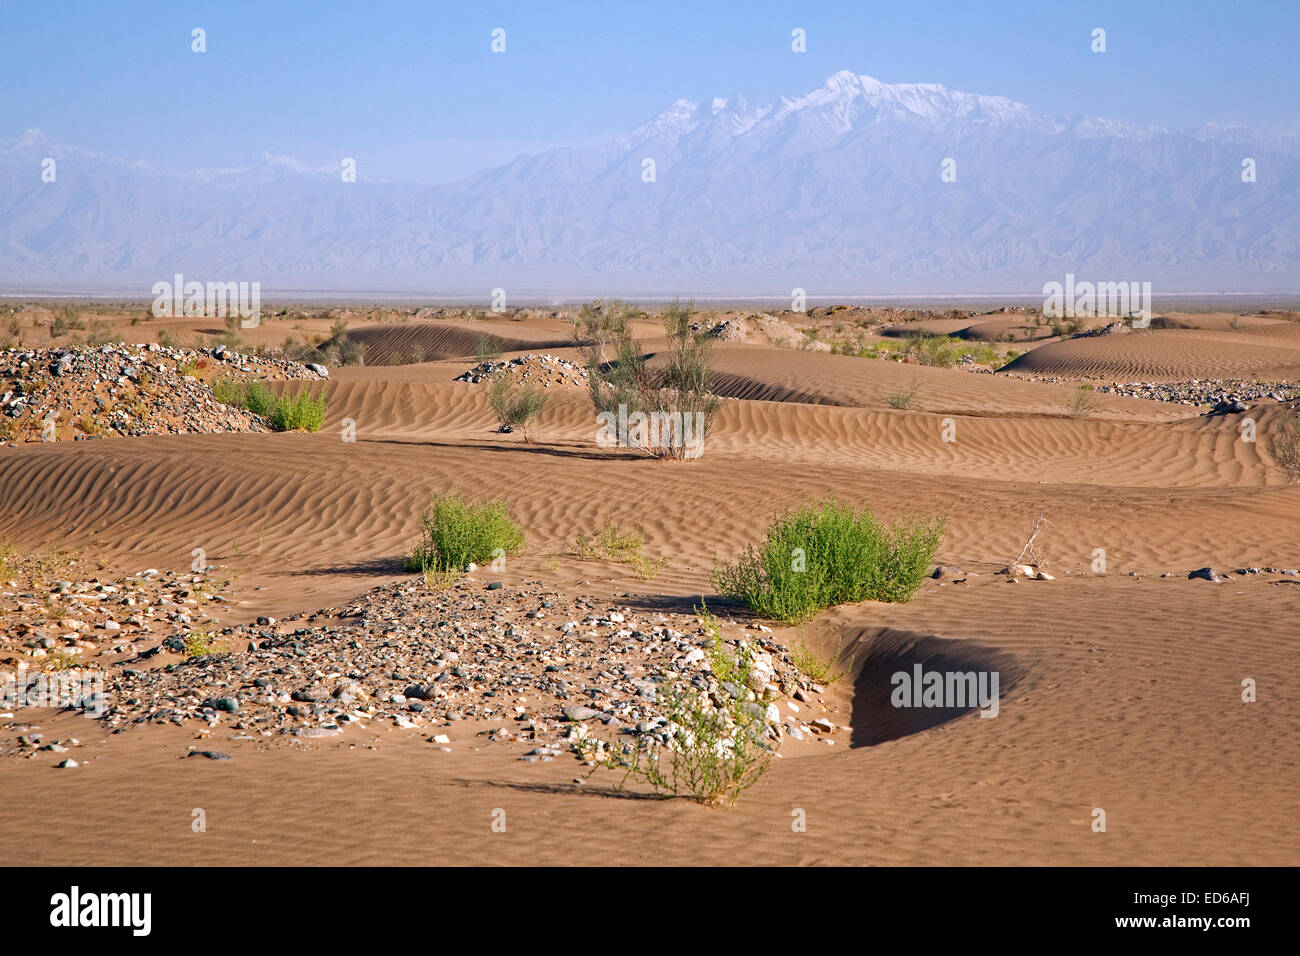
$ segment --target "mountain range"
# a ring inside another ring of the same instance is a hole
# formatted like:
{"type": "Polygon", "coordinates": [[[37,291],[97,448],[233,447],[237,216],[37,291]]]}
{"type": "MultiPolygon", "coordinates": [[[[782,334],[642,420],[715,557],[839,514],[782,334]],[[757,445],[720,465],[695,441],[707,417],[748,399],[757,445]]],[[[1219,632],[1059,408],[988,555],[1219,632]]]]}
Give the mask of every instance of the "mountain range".
{"type": "Polygon", "coordinates": [[[524,296],[554,294],[787,295],[797,286],[809,295],[972,292],[1032,294],[1068,273],[1099,281],[1151,281],[1157,292],[1299,292],[1300,275],[1300,136],[1234,127],[1154,128],[1085,117],[1050,117],[1005,98],[960,92],[935,84],[889,84],[844,70],[808,94],[758,105],[739,95],[702,102],[680,100],[627,134],[593,147],[553,149],[438,186],[343,180],[339,168],[313,168],[273,155],[247,167],[176,174],[58,144],[34,129],[0,145],[0,288],[124,290],[147,296],[152,283],[180,273],[199,280],[256,280],[269,290],[366,291],[524,296]],[[41,181],[45,158],[56,161],[55,182],[41,181]],[[1254,182],[1243,181],[1243,163],[1253,167],[1254,182]]]}

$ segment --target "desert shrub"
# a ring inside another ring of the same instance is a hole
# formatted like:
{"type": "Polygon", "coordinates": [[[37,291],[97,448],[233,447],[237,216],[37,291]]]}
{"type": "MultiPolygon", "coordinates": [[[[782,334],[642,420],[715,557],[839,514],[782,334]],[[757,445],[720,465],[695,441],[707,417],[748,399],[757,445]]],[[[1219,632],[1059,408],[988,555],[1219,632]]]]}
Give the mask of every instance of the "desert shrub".
{"type": "Polygon", "coordinates": [[[900,349],[901,356],[914,358],[920,365],[949,368],[967,359],[979,365],[1001,364],[1001,356],[997,349],[988,344],[967,342],[949,336],[920,332],[908,337],[900,349]]]}
{"type": "Polygon", "coordinates": [[[790,646],[790,660],[800,672],[816,683],[825,685],[832,684],[843,678],[848,671],[838,665],[840,653],[833,655],[820,654],[802,638],[796,638],[790,646]]]}
{"type": "Polygon", "coordinates": [[[272,428],[277,431],[298,431],[317,432],[323,426],[326,413],[326,395],[324,390],[314,398],[305,384],[299,388],[292,396],[276,396],[267,419],[272,428]]]}
{"type": "Polygon", "coordinates": [[[487,501],[476,504],[465,502],[456,489],[434,496],[422,517],[422,534],[407,559],[408,569],[418,571],[458,571],[470,563],[486,562],[500,555],[518,553],[524,545],[524,534],[510,515],[504,500],[487,501]]]}
{"type": "Polygon", "coordinates": [[[318,349],[320,364],[340,366],[363,364],[365,344],[352,339],[348,333],[348,321],[340,316],[331,326],[329,340],[318,349]]]}
{"type": "Polygon", "coordinates": [[[1300,420],[1295,413],[1280,407],[1278,420],[1270,429],[1270,448],[1274,459],[1286,473],[1292,482],[1300,479],[1300,420]]]}
{"type": "MultiPolygon", "coordinates": [[[[585,726],[577,728],[569,738],[578,754],[593,765],[593,773],[601,768],[624,774],[615,788],[621,790],[629,778],[649,784],[659,795],[684,797],[709,806],[730,806],[747,789],[762,779],[769,768],[778,746],[765,737],[766,723],[763,706],[742,695],[732,698],[725,693],[708,693],[695,686],[678,682],[661,689],[657,697],[664,721],[656,730],[638,735],[634,741],[606,740],[587,734],[585,726]]],[[[716,623],[704,608],[700,619],[714,640],[711,656],[714,677],[721,682],[749,672],[744,642],[737,655],[730,655],[718,636],[716,623]]]]}
{"type": "Polygon", "coordinates": [[[85,324],[73,307],[63,307],[56,310],[51,321],[50,330],[51,337],[56,338],[61,336],[72,330],[85,330],[85,324]]]}
{"type": "MultiPolygon", "coordinates": [[[[212,388],[215,400],[225,404],[245,409],[262,417],[271,417],[281,401],[262,381],[238,382],[232,378],[223,376],[214,381],[212,388]]],[[[324,400],[323,394],[320,401],[323,420],[324,400]]]]}
{"type": "Polygon", "coordinates": [[[652,559],[643,553],[644,535],[636,528],[625,532],[611,521],[607,522],[592,538],[581,532],[577,537],[572,552],[581,557],[602,558],[631,566],[635,574],[642,579],[654,579],[666,564],[666,558],[652,559]]]}
{"type": "Polygon", "coordinates": [[[577,744],[580,753],[599,767],[624,774],[616,789],[621,789],[629,778],[646,782],[660,795],[685,797],[709,806],[728,806],[766,774],[776,749],[764,737],[765,726],[761,706],[736,700],[718,707],[708,695],[691,685],[676,685],[661,691],[659,697],[666,722],[661,735],[641,734],[633,741],[606,741],[588,737],[577,744]]]}
{"type": "Polygon", "coordinates": [[[921,587],[944,533],[945,519],[900,519],[886,527],[866,509],[857,512],[850,506],[827,502],[804,506],[777,516],[759,547],[749,546],[736,562],[714,564],[713,584],[724,595],[741,599],[762,616],[788,622],[804,621],[823,608],[868,600],[906,602],[921,587]]]}
{"type": "Polygon", "coordinates": [[[896,392],[889,393],[887,400],[889,406],[894,409],[901,410],[906,410],[911,406],[919,387],[918,381],[913,378],[906,389],[896,392]]]}
{"type": "Polygon", "coordinates": [[[1067,338],[1077,334],[1085,328],[1087,317],[1078,315],[1072,316],[1055,315],[1051,316],[1042,315],[1038,317],[1037,323],[1041,325],[1044,321],[1050,327],[1052,335],[1062,338],[1067,338]]]}
{"type": "Polygon", "coordinates": [[[244,407],[252,413],[265,417],[270,415],[276,407],[278,397],[272,392],[259,380],[255,380],[246,384],[244,407]]]}
{"type": "Polygon", "coordinates": [[[20,557],[16,548],[6,540],[0,540],[0,581],[6,582],[16,577],[19,567],[20,557]]]}
{"type": "Polygon", "coordinates": [[[82,344],[90,346],[96,346],[106,344],[117,340],[118,336],[116,336],[108,322],[97,318],[90,321],[86,328],[85,334],[79,338],[82,344]]]}
{"type": "Polygon", "coordinates": [[[480,363],[499,360],[502,354],[500,349],[497,344],[498,340],[486,335],[480,336],[476,344],[476,361],[480,363]]]}
{"type": "Polygon", "coordinates": [[[632,336],[630,312],[585,306],[575,323],[575,336],[592,340],[582,349],[589,375],[589,389],[596,412],[614,419],[624,407],[630,421],[635,414],[646,415],[641,426],[628,427],[627,443],[654,456],[681,459],[698,457],[721,401],[711,391],[711,368],[712,338],[693,321],[693,306],[675,303],[664,310],[663,321],[668,338],[664,369],[650,371],[642,345],[632,336]]]}
{"type": "Polygon", "coordinates": [[[631,321],[640,314],[631,307],[616,300],[605,301],[599,300],[583,305],[574,320],[573,338],[577,345],[588,346],[611,342],[629,334],[631,321]]]}
{"type": "Polygon", "coordinates": [[[518,384],[502,372],[493,381],[489,390],[490,402],[498,418],[500,431],[508,432],[517,427],[522,428],[525,441],[529,441],[528,426],[546,404],[547,396],[542,387],[535,383],[518,384]]]}
{"type": "Polygon", "coordinates": [[[212,383],[212,390],[214,399],[219,402],[231,406],[246,407],[246,389],[243,384],[228,376],[220,376],[212,383]]]}
{"type": "Polygon", "coordinates": [[[1097,404],[1093,396],[1093,389],[1091,385],[1083,384],[1075,389],[1067,404],[1067,414],[1073,418],[1080,418],[1085,417],[1095,410],[1097,404]]]}
{"type": "Polygon", "coordinates": [[[225,645],[214,641],[215,635],[209,632],[203,632],[195,631],[186,636],[184,640],[184,656],[188,658],[204,656],[228,652],[225,645]]]}

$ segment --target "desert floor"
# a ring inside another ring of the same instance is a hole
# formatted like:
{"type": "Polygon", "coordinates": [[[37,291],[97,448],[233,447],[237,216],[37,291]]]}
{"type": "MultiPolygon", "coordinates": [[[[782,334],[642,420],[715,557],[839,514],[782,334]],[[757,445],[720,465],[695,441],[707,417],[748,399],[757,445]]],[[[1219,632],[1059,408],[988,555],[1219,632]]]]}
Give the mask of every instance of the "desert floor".
{"type": "MultiPolygon", "coordinates": [[[[1274,574],[1232,575],[1220,584],[1186,578],[1193,568],[1300,567],[1300,491],[1275,460],[1267,436],[1291,410],[1274,402],[1251,403],[1260,441],[1241,441],[1241,415],[1204,416],[1203,409],[1100,393],[1087,416],[1066,413],[1079,375],[1112,382],[1298,376],[1300,324],[1275,318],[1202,315],[1142,334],[1043,342],[997,375],[751,343],[719,343],[715,362],[725,402],[701,459],[674,463],[596,447],[591,402],[580,389],[552,395],[531,437],[497,433],[484,386],[452,381],[474,363],[474,340],[489,333],[515,349],[577,357],[560,319],[382,322],[370,336],[423,342],[431,362],[330,369],[329,419],[319,434],[225,434],[26,444],[0,450],[0,536],[32,551],[57,542],[124,572],[187,567],[194,547],[234,574],[235,622],[326,607],[401,575],[393,563],[409,546],[428,495],[449,486],[506,499],[527,534],[527,549],[498,579],[544,581],[569,593],[687,608],[700,596],[740,620],[747,612],[718,598],[709,583],[711,563],[757,541],[777,511],[831,495],[887,514],[949,512],[949,529],[937,559],[968,574],[929,582],[910,603],[839,606],[793,632],[848,662],[852,672],[829,691],[855,733],[833,746],[793,750],[730,810],[614,790],[607,775],[576,784],[577,761],[519,762],[520,749],[464,734],[439,751],[417,733],[382,727],[271,750],[221,740],[232,761],[182,760],[194,733],[164,726],[111,737],[83,717],[46,715],[46,729],[74,720],[83,743],[76,770],[54,769],[55,757],[1,761],[0,835],[18,862],[34,864],[1295,864],[1300,858],[1300,579],[1274,574]],[[999,716],[964,715],[941,723],[888,707],[889,674],[916,664],[979,666],[995,660],[1004,675],[999,716]],[[644,529],[649,554],[668,559],[659,577],[642,581],[623,566],[569,555],[574,537],[609,520],[644,529]],[[1010,580],[995,573],[1018,555],[1039,513],[1052,523],[1041,537],[1055,581],[1010,580]],[[890,409],[886,396],[916,384],[914,404],[890,409]],[[206,811],[207,832],[191,831],[193,808],[206,811]],[[355,421],[356,442],[341,440],[344,418],[355,421]],[[1258,687],[1255,703],[1241,699],[1246,678],[1258,687]],[[1093,572],[1096,548],[1106,552],[1106,572],[1093,572]],[[1094,832],[1094,810],[1105,810],[1106,832],[1094,832]]],[[[124,327],[126,341],[146,341],[150,330],[124,327]]],[[[272,321],[250,338],[282,336],[272,321]]]]}

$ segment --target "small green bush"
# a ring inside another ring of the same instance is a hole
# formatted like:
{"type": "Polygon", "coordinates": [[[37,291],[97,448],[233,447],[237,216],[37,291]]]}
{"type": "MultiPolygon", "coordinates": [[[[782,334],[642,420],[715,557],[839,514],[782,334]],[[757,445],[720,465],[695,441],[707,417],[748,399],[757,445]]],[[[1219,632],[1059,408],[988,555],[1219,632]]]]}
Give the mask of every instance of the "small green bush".
{"type": "Polygon", "coordinates": [[[546,404],[547,395],[537,383],[517,384],[504,374],[500,374],[491,384],[489,394],[490,401],[499,421],[499,431],[510,431],[517,427],[522,427],[524,439],[528,441],[528,426],[546,404]]]}
{"type": "Polygon", "coordinates": [[[744,791],[759,781],[767,772],[777,749],[764,738],[765,725],[761,707],[734,701],[719,708],[705,693],[690,685],[674,685],[661,691],[660,704],[667,722],[662,733],[666,741],[647,733],[632,741],[608,741],[590,735],[573,742],[580,756],[600,768],[623,773],[623,778],[614,789],[621,790],[629,778],[648,783],[659,795],[685,797],[707,806],[731,806],[744,791]]]}
{"type": "Polygon", "coordinates": [[[323,426],[326,412],[326,397],[323,391],[319,396],[313,398],[305,384],[292,396],[277,396],[274,400],[274,406],[267,417],[272,428],[277,431],[298,431],[317,432],[323,426]]]}
{"type": "Polygon", "coordinates": [[[422,535],[407,559],[407,568],[414,571],[459,571],[471,562],[480,563],[489,561],[501,554],[515,554],[523,548],[524,534],[509,514],[505,502],[499,499],[475,504],[465,502],[458,491],[452,490],[435,496],[422,517],[422,535]]]}
{"type": "Polygon", "coordinates": [[[228,405],[245,409],[268,420],[272,428],[279,431],[298,430],[316,432],[323,426],[326,410],[326,395],[323,391],[314,399],[304,385],[292,396],[277,396],[262,381],[240,382],[228,377],[220,377],[213,384],[212,389],[215,400],[228,405]]]}
{"type": "Polygon", "coordinates": [[[946,519],[901,519],[886,527],[865,508],[861,511],[833,502],[804,506],[777,517],[759,547],[750,546],[735,563],[714,564],[713,585],[724,595],[741,599],[762,616],[790,623],[806,620],[823,608],[868,600],[905,603],[921,586],[943,537],[946,519]]]}

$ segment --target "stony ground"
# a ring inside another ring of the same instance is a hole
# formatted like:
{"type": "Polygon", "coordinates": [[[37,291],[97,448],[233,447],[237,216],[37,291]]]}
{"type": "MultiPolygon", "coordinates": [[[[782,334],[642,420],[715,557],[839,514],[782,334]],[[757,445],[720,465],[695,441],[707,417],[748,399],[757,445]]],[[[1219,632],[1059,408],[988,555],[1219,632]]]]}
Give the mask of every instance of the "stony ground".
{"type": "Polygon", "coordinates": [[[177,349],[156,345],[107,345],[15,350],[0,353],[0,444],[39,441],[80,440],[120,436],[266,431],[266,425],[258,415],[215,401],[209,384],[217,377],[270,380],[319,380],[322,374],[296,362],[241,354],[227,348],[177,349]]]}
{"type": "Polygon", "coordinates": [[[587,388],[588,371],[580,365],[566,359],[549,354],[530,354],[507,360],[489,360],[481,362],[459,376],[454,380],[475,383],[485,382],[503,374],[517,383],[535,383],[547,388],[553,385],[587,388]]]}
{"type": "Polygon", "coordinates": [[[1268,399],[1287,401],[1300,395],[1300,387],[1291,381],[1201,380],[1190,380],[1182,382],[1102,382],[1065,376],[1035,375],[1013,372],[996,373],[1029,381],[1053,384],[1089,384],[1097,392],[1197,407],[1228,405],[1268,399]]]}
{"type": "MultiPolygon", "coordinates": [[[[647,610],[563,595],[538,581],[509,587],[468,574],[448,589],[433,591],[420,579],[371,589],[350,604],[280,621],[261,617],[256,624],[221,628],[207,611],[224,600],[206,575],[146,575],[117,582],[52,582],[48,599],[35,591],[7,597],[9,647],[22,649],[21,663],[38,669],[44,656],[78,652],[78,659],[104,672],[104,727],[120,733],[152,724],[173,724],[267,743],[332,736],[375,722],[425,735],[435,744],[446,745],[471,725],[494,741],[520,741],[529,746],[522,759],[550,759],[571,749],[590,729],[601,737],[667,736],[661,694],[670,686],[693,686],[721,707],[739,699],[764,724],[773,743],[787,737],[833,741],[840,730],[819,697],[825,690],[797,670],[787,649],[762,625],[720,621],[720,645],[732,660],[745,650],[751,662],[743,682],[719,681],[710,664],[714,638],[697,615],[647,610]]],[[[0,752],[30,754],[50,744],[32,736],[33,727],[16,712],[5,729],[19,736],[0,742],[0,752]]],[[[0,683],[32,679],[35,672],[0,672],[0,683]]]]}

